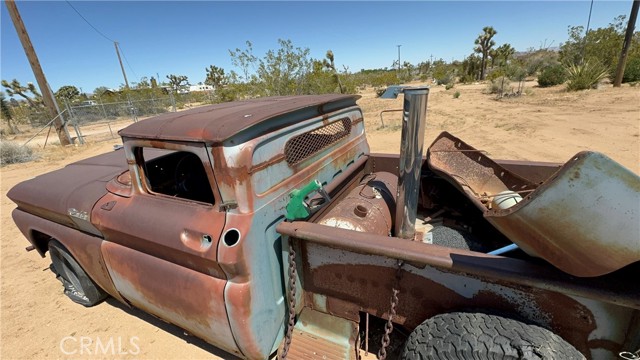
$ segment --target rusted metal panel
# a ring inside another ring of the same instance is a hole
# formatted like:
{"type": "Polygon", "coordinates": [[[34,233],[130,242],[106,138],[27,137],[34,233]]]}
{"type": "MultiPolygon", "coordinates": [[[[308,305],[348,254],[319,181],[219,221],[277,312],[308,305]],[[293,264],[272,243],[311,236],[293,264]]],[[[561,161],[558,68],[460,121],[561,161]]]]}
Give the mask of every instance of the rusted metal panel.
{"type": "Polygon", "coordinates": [[[558,171],[563,164],[559,163],[551,162],[527,161],[517,160],[510,160],[494,159],[494,161],[506,169],[531,182],[538,183],[542,183],[558,171]]]}
{"type": "Polygon", "coordinates": [[[91,215],[92,220],[104,235],[106,240],[113,242],[208,275],[223,279],[225,275],[216,261],[216,254],[218,243],[225,221],[225,213],[220,211],[217,205],[221,203],[213,177],[212,167],[203,144],[163,143],[156,144],[146,141],[127,141],[128,154],[133,154],[136,147],[155,146],[181,151],[190,150],[200,156],[214,191],[215,204],[204,204],[159,194],[150,194],[139,179],[144,177],[144,167],[135,162],[131,165],[132,183],[134,195],[127,197],[109,193],[97,202],[91,215]]]}
{"type": "Polygon", "coordinates": [[[520,192],[523,197],[537,188],[537,184],[527,180],[507,170],[485,155],[483,151],[474,148],[447,132],[443,132],[436,139],[429,148],[427,154],[429,168],[449,181],[463,192],[467,194],[471,201],[482,211],[486,210],[485,204],[490,200],[491,196],[504,191],[520,192]]]}
{"type": "Polygon", "coordinates": [[[329,227],[317,224],[298,221],[281,223],[277,227],[278,233],[328,247],[371,256],[381,256],[418,265],[426,265],[445,270],[463,273],[496,281],[563,293],[640,310],[640,288],[635,286],[634,279],[640,276],[640,266],[632,266],[609,275],[596,278],[576,278],[552,267],[519,259],[494,256],[466,250],[449,248],[432,244],[329,227]]]}
{"type": "Polygon", "coordinates": [[[328,113],[339,108],[354,104],[360,96],[352,95],[326,94],[327,95],[272,97],[246,100],[201,107],[175,113],[168,113],[133,124],[119,131],[120,135],[124,137],[186,141],[205,141],[211,143],[220,143],[238,133],[256,126],[263,125],[262,130],[254,134],[254,136],[262,135],[295,123],[301,119],[300,114],[307,114],[307,118],[328,113]],[[279,121],[285,115],[288,121],[279,121]]]}
{"type": "Polygon", "coordinates": [[[602,154],[590,152],[583,152],[578,154],[535,191],[513,206],[504,210],[494,209],[485,213],[485,217],[503,233],[527,252],[543,258],[564,271],[577,276],[601,276],[640,260],[640,177],[602,154]]]}
{"type": "Polygon", "coordinates": [[[233,354],[242,355],[237,346],[230,329],[223,294],[225,280],[213,277],[113,243],[106,241],[101,246],[111,276],[120,294],[132,305],[157,316],[222,349],[233,354]]]}
{"type": "MultiPolygon", "coordinates": [[[[319,116],[311,114],[306,120],[295,114],[289,114],[282,121],[296,124],[286,128],[263,134],[262,124],[253,129],[258,136],[247,134],[247,142],[240,142],[237,138],[225,142],[223,146],[214,146],[210,148],[216,180],[223,202],[238,204],[236,208],[228,209],[224,233],[235,228],[241,234],[238,242],[230,246],[220,240],[217,259],[228,280],[225,290],[225,300],[233,334],[244,355],[250,358],[266,358],[276,350],[284,336],[284,322],[273,319],[285,319],[285,274],[283,270],[288,267],[288,258],[282,249],[288,246],[275,230],[276,225],[283,221],[289,192],[316,179],[325,184],[333,195],[340,192],[343,181],[361,170],[369,151],[363,129],[364,124],[353,120],[362,117],[361,112],[351,105],[319,116]],[[278,157],[283,153],[286,140],[295,134],[302,133],[339,119],[348,116],[352,119],[352,131],[349,136],[309,158],[298,165],[290,166],[278,157]],[[272,164],[264,168],[264,162],[272,164]]],[[[298,281],[298,311],[303,308],[302,290],[298,281]]]]}
{"type": "Polygon", "coordinates": [[[431,168],[460,189],[484,214],[487,220],[529,254],[543,258],[564,271],[576,276],[601,276],[640,260],[640,177],[603,155],[590,152],[579,153],[542,184],[534,183],[510,172],[467,144],[447,133],[442,133],[430,147],[428,160],[431,168]],[[492,208],[492,200],[505,191],[521,194],[509,209],[492,208]]]}
{"type": "Polygon", "coordinates": [[[33,234],[34,231],[46,234],[57,240],[65,246],[87,274],[98,286],[115,298],[124,302],[115,288],[107,269],[100,250],[103,239],[83,233],[71,228],[55,223],[34,215],[25,212],[19,209],[16,209],[11,213],[15,223],[27,239],[34,245],[36,245],[33,234]]]}
{"type": "Polygon", "coordinates": [[[330,316],[324,313],[305,308],[300,315],[293,332],[291,345],[287,354],[287,359],[339,360],[356,359],[356,348],[355,344],[357,336],[358,328],[357,324],[351,321],[330,316]]]}
{"type": "Polygon", "coordinates": [[[366,175],[361,179],[360,184],[323,216],[317,223],[329,226],[384,235],[390,234],[393,224],[393,216],[395,208],[395,195],[397,191],[398,176],[385,172],[379,172],[366,175]]]}
{"type": "MultiPolygon", "coordinates": [[[[440,269],[428,265],[422,269],[405,264],[401,275],[399,301],[394,321],[410,330],[426,319],[437,314],[454,311],[495,312],[548,328],[568,341],[586,355],[595,358],[611,357],[619,351],[625,338],[624,331],[628,326],[630,316],[634,310],[626,307],[539,288],[534,288],[514,282],[440,269]]],[[[353,303],[363,311],[388,319],[389,301],[397,267],[396,260],[389,257],[361,254],[307,242],[304,258],[304,278],[305,290],[326,296],[328,311],[334,306],[327,299],[336,298],[353,303]]],[[[390,243],[404,240],[389,238],[390,243]]]]}

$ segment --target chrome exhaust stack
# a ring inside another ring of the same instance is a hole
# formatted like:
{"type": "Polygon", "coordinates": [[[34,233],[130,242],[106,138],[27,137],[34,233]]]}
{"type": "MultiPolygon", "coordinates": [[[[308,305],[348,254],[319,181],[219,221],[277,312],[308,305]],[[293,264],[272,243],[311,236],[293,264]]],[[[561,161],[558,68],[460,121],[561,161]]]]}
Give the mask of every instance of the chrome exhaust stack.
{"type": "Polygon", "coordinates": [[[415,236],[415,226],[419,193],[426,118],[427,103],[429,87],[408,87],[401,90],[404,94],[402,129],[397,194],[396,198],[395,231],[395,236],[402,238],[413,240],[415,236]]]}

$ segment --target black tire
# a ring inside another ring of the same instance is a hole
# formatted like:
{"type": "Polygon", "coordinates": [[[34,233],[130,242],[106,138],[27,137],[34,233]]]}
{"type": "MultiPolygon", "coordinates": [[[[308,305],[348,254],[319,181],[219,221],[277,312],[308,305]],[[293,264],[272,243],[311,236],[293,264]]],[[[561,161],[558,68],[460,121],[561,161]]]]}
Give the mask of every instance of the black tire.
{"type": "Polygon", "coordinates": [[[64,287],[64,294],[73,301],[86,307],[90,307],[99,303],[108,296],[99,286],[94,283],[62,244],[55,240],[49,241],[49,251],[52,263],[52,269],[56,275],[57,279],[61,281],[64,287]]]}
{"type": "Polygon", "coordinates": [[[571,345],[554,333],[538,326],[530,325],[511,319],[479,313],[448,313],[435,316],[420,324],[411,334],[405,344],[401,359],[408,360],[445,359],[449,360],[458,359],[584,359],[586,358],[571,345]]]}

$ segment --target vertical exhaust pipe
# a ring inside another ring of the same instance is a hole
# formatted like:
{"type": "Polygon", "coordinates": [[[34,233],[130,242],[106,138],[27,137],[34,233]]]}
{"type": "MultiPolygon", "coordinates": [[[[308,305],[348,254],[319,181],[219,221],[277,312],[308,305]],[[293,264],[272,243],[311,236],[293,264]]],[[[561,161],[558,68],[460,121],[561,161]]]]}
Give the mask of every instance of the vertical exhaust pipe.
{"type": "Polygon", "coordinates": [[[396,202],[395,229],[395,236],[402,238],[413,240],[415,235],[415,225],[417,210],[424,139],[428,93],[429,87],[412,87],[403,89],[404,96],[401,143],[399,166],[399,175],[396,202]]]}

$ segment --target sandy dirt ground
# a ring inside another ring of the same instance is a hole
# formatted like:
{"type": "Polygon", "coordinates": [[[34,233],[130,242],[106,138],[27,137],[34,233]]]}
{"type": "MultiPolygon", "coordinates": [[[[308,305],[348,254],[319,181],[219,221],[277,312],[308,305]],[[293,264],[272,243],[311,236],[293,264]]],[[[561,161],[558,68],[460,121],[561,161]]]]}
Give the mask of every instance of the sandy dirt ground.
{"type": "MultiPolygon", "coordinates": [[[[41,159],[24,164],[1,167],[1,191],[0,324],[0,359],[39,359],[52,358],[75,359],[193,359],[230,358],[230,356],[173,326],[135,309],[130,309],[111,299],[90,309],[74,304],[63,295],[61,286],[49,269],[50,258],[42,258],[35,252],[26,252],[27,241],[15,226],[10,215],[15,206],[6,196],[7,191],[18,182],[62,167],[71,162],[109,151],[121,141],[112,138],[105,124],[83,129],[89,144],[79,147],[49,146],[42,151],[42,139],[33,142],[41,159]],[[108,348],[106,354],[97,347],[98,343],[108,348]]],[[[435,86],[430,93],[425,147],[442,131],[447,130],[477,148],[485,150],[494,158],[522,159],[545,161],[565,162],[578,152],[589,149],[603,152],[636,173],[640,174],[640,89],[629,87],[618,89],[606,86],[596,90],[568,93],[560,87],[540,89],[527,82],[527,96],[496,101],[493,95],[484,94],[485,85],[459,85],[448,91],[435,86]],[[452,98],[455,91],[461,92],[458,99],[452,98]]],[[[382,100],[376,98],[372,89],[364,90],[359,104],[364,108],[368,136],[372,151],[397,153],[399,148],[399,113],[385,114],[386,128],[380,129],[380,110],[401,108],[402,100],[382,100]]],[[[111,126],[114,131],[130,123],[124,121],[111,126]]]]}

